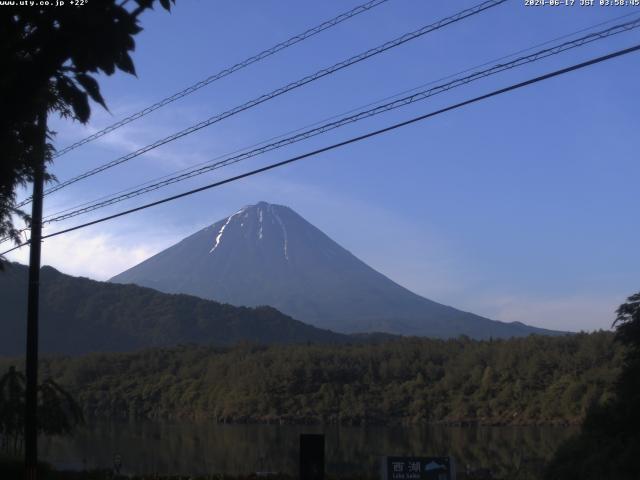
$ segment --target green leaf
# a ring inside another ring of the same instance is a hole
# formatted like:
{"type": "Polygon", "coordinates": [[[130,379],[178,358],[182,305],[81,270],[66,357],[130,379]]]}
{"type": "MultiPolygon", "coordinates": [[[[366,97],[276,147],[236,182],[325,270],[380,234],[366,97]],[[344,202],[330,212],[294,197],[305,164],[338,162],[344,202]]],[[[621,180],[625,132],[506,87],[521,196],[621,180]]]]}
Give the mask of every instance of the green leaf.
{"type": "Polygon", "coordinates": [[[107,110],[109,110],[100,92],[99,84],[94,78],[87,74],[79,73],[75,77],[78,82],[85,90],[91,98],[94,101],[102,106],[107,110]]]}
{"type": "Polygon", "coordinates": [[[86,123],[90,116],[90,106],[89,106],[87,93],[81,90],[69,79],[65,77],[62,77],[57,80],[56,84],[63,102],[71,107],[77,120],[78,120],[82,123],[86,123]]]}
{"type": "Polygon", "coordinates": [[[135,68],[134,64],[131,58],[127,53],[123,53],[117,61],[115,62],[117,67],[121,70],[132,75],[136,75],[135,68]]]}

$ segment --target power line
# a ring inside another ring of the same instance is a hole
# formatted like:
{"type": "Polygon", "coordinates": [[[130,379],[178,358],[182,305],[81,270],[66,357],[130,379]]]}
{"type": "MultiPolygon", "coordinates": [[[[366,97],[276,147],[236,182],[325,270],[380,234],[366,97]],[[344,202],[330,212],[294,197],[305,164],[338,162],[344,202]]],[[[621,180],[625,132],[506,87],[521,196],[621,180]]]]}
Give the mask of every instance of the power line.
{"type": "Polygon", "coordinates": [[[535,52],[529,55],[517,58],[509,62],[497,64],[492,67],[416,93],[350,116],[320,126],[234,156],[221,161],[198,168],[194,168],[182,173],[120,195],[113,195],[109,198],[101,201],[89,202],[88,206],[81,206],[51,215],[46,219],[45,223],[51,223],[61,221],[124,201],[156,190],[160,188],[222,168],[261,154],[281,148],[346,125],[420,101],[469,83],[484,78],[570,50],[624,32],[640,27],[640,17],[638,19],[597,32],[592,33],[577,39],[535,52]]]}
{"type": "MultiPolygon", "coordinates": [[[[487,0],[477,5],[442,19],[437,22],[401,36],[360,54],[304,77],[285,86],[263,95],[225,112],[221,113],[181,131],[166,137],[126,155],[102,165],[45,190],[45,195],[52,193],[79,181],[121,164],[156,148],[202,129],[229,117],[279,96],[285,93],[331,74],[376,55],[429,33],[477,14],[506,2],[508,0],[487,0]]],[[[17,205],[18,209],[31,201],[30,197],[17,205]]]]}
{"type": "MultiPolygon", "coordinates": [[[[293,143],[344,125],[346,120],[353,122],[426,98],[425,94],[434,95],[490,75],[556,54],[638,27],[640,19],[629,22],[611,27],[602,31],[592,33],[577,39],[498,65],[481,72],[477,72],[464,78],[458,78],[446,85],[441,85],[427,91],[417,93],[386,105],[376,107],[367,112],[362,112],[341,121],[323,125],[316,129],[250,151],[245,150],[257,145],[263,145],[272,140],[280,139],[291,133],[301,132],[306,128],[323,123],[319,122],[307,126],[219,157],[223,158],[238,152],[244,153],[210,165],[214,160],[200,164],[199,168],[191,167],[100,198],[92,201],[83,203],[52,214],[45,218],[45,224],[63,220],[96,210],[158,189],[163,187],[225,166],[293,143]]],[[[620,16],[579,30],[493,60],[494,63],[574,35],[637,14],[633,13],[620,16]]],[[[407,92],[413,92],[422,87],[434,84],[441,80],[452,78],[458,74],[453,74],[372,103],[345,113],[347,114],[388,99],[395,98],[407,92]]],[[[458,73],[464,73],[492,63],[486,62],[458,73]]],[[[11,238],[7,237],[0,241],[0,245],[11,238]]],[[[325,120],[340,118],[339,114],[325,120]]]]}
{"type": "Polygon", "coordinates": [[[56,152],[52,157],[57,158],[81,146],[105,135],[121,127],[190,94],[212,83],[253,64],[320,33],[360,14],[368,11],[388,1],[389,0],[372,0],[337,16],[271,47],[232,66],[224,69],[164,99],[98,131],[56,152]]]}
{"type": "MultiPolygon", "coordinates": [[[[315,122],[288,132],[257,142],[253,144],[216,157],[210,160],[158,177],[149,180],[131,187],[88,201],[64,209],[48,215],[44,219],[49,219],[71,211],[125,194],[141,188],[186,172],[190,172],[216,161],[248,150],[308,129],[375,105],[382,103],[435,84],[478,69],[533,50],[593,29],[632,16],[639,15],[635,12],[619,16],[610,19],[534,45],[466,69],[440,78],[366,104],[315,122]]],[[[0,244],[9,239],[8,237],[0,240],[0,244]]]]}
{"type": "MultiPolygon", "coordinates": [[[[188,191],[95,220],[78,225],[43,236],[43,239],[50,238],[84,228],[175,200],[261,173],[307,158],[379,135],[450,111],[537,83],[615,58],[623,56],[640,50],[640,43],[634,46],[567,67],[521,82],[491,92],[414,118],[337,143],[263,167],[188,191]]],[[[0,257],[30,243],[26,242],[1,253],[0,257]]]]}

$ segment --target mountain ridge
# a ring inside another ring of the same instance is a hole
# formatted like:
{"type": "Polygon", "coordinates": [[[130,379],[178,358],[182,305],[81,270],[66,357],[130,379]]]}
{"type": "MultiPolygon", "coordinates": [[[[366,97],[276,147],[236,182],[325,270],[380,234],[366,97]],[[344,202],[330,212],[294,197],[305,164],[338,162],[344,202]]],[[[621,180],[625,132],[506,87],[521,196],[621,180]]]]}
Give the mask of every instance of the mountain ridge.
{"type": "MultiPolygon", "coordinates": [[[[254,308],[232,306],[183,294],[167,294],[149,288],[132,285],[121,285],[65,275],[52,267],[44,266],[41,270],[40,303],[40,351],[45,353],[80,354],[91,352],[121,352],[191,343],[203,345],[230,346],[240,342],[271,344],[319,343],[328,344],[356,341],[350,337],[307,325],[266,306],[254,308]]],[[[23,355],[26,342],[27,267],[16,263],[4,263],[4,271],[0,271],[0,300],[3,324],[0,339],[0,355],[23,355]]]]}
{"type": "Polygon", "coordinates": [[[245,207],[182,240],[135,266],[113,277],[110,281],[117,283],[133,283],[169,293],[185,293],[230,304],[248,306],[269,305],[305,323],[343,333],[387,332],[393,334],[426,336],[446,338],[464,335],[476,338],[523,336],[531,333],[554,334],[558,332],[528,326],[518,322],[509,323],[492,320],[429,300],[408,290],[366,264],[288,207],[261,202],[245,207]]]}

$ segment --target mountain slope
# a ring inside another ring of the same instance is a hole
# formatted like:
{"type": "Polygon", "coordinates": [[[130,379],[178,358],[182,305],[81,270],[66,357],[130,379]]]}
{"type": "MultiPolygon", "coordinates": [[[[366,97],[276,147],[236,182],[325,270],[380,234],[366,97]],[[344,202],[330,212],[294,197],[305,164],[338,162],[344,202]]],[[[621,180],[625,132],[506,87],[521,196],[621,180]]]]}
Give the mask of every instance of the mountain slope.
{"type": "MultiPolygon", "coordinates": [[[[128,351],[149,347],[170,346],[187,343],[224,346],[247,340],[264,344],[317,343],[343,343],[350,341],[348,337],[310,326],[284,315],[273,308],[265,307],[254,309],[221,304],[187,295],[172,295],[133,285],[118,285],[65,275],[50,267],[43,267],[41,272],[40,310],[40,348],[41,352],[74,354],[96,351],[128,351]]],[[[4,272],[0,271],[0,355],[17,355],[24,354],[26,326],[27,266],[7,263],[4,272]]]]}
{"type": "Polygon", "coordinates": [[[115,283],[133,283],[172,293],[186,293],[231,304],[248,306],[269,305],[295,318],[319,327],[347,333],[377,331],[399,334],[450,337],[462,334],[477,338],[522,336],[532,333],[553,333],[518,323],[498,322],[431,301],[407,290],[362,262],[288,207],[261,202],[244,208],[187,238],[111,279],[115,283]]]}

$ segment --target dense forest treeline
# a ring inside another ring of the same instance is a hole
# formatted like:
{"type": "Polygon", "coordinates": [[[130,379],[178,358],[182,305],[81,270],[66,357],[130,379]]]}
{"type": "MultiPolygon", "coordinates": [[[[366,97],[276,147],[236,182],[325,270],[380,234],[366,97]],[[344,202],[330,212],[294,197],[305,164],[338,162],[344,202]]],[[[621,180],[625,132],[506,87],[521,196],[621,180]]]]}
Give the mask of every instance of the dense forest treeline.
{"type": "MultiPolygon", "coordinates": [[[[217,348],[192,345],[142,351],[135,353],[92,354],[81,357],[49,358],[42,361],[41,372],[65,386],[79,401],[87,416],[118,418],[209,418],[220,422],[363,423],[475,422],[482,424],[543,424],[580,422],[589,408],[608,399],[622,364],[622,347],[613,341],[613,333],[599,332],[558,337],[533,336],[508,340],[476,341],[463,338],[452,340],[408,338],[375,344],[272,346],[241,345],[231,348],[217,348]]],[[[1,359],[0,368],[5,370],[15,359],[1,359]]]]}

